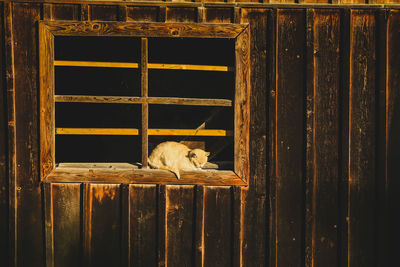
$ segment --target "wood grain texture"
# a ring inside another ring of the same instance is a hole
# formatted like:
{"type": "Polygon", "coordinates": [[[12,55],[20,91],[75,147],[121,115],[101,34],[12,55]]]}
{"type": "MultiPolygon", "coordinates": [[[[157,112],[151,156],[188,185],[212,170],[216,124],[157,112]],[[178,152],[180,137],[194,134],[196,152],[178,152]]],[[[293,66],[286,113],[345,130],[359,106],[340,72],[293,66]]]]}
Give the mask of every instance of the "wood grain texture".
{"type": "Polygon", "coordinates": [[[304,221],[304,193],[303,188],[304,174],[303,170],[305,162],[304,153],[305,149],[304,138],[304,119],[305,75],[304,71],[305,65],[305,13],[301,10],[277,10],[277,16],[276,79],[276,156],[276,188],[274,194],[276,199],[274,217],[276,227],[271,234],[276,235],[276,242],[275,254],[277,266],[303,266],[303,246],[302,242],[304,221]]]}
{"type": "Polygon", "coordinates": [[[158,211],[157,202],[157,189],[155,185],[139,185],[129,185],[130,221],[130,250],[131,266],[157,266],[157,215],[158,211]]]}
{"type": "Polygon", "coordinates": [[[340,12],[333,10],[317,10],[313,15],[313,91],[313,107],[312,111],[313,117],[312,160],[313,165],[312,180],[312,190],[310,187],[310,194],[312,191],[312,234],[312,264],[318,266],[338,266],[337,255],[338,250],[337,233],[339,221],[338,217],[339,211],[338,203],[339,165],[339,100],[340,68],[339,64],[340,42],[340,12]]]}
{"type": "Polygon", "coordinates": [[[119,9],[117,5],[89,5],[89,9],[90,19],[92,21],[116,21],[119,19],[118,14],[119,9]]]}
{"type": "Polygon", "coordinates": [[[16,266],[44,266],[43,222],[42,216],[38,216],[42,211],[42,202],[41,189],[39,185],[40,178],[39,169],[39,133],[38,122],[39,118],[38,111],[38,70],[37,23],[40,19],[40,5],[36,4],[12,3],[11,7],[13,44],[13,58],[14,86],[8,88],[15,93],[13,101],[7,102],[15,107],[15,120],[10,123],[15,125],[15,155],[9,156],[14,162],[16,169],[15,177],[9,177],[15,180],[16,192],[16,234],[15,238],[16,246],[16,266]]]}
{"type": "Polygon", "coordinates": [[[168,171],[163,170],[145,169],[138,169],[134,168],[130,169],[124,168],[85,168],[57,167],[51,174],[47,176],[46,181],[51,182],[92,182],[97,183],[101,182],[118,183],[148,183],[171,184],[197,184],[220,185],[246,185],[233,171],[217,171],[213,170],[193,171],[181,171],[181,179],[178,180],[174,174],[168,171]]]}
{"type": "Polygon", "coordinates": [[[110,265],[121,266],[121,213],[119,184],[109,185],[111,184],[91,184],[89,196],[91,210],[85,210],[85,212],[91,212],[90,227],[90,248],[91,246],[90,261],[93,266],[112,266],[110,265]]]}
{"type": "Polygon", "coordinates": [[[50,32],[45,27],[41,22],[39,25],[39,56],[40,86],[41,90],[40,91],[40,137],[41,152],[40,156],[41,168],[41,178],[45,178],[54,167],[55,163],[55,139],[54,135],[55,127],[54,94],[55,87],[54,76],[54,68],[53,64],[54,56],[54,38],[50,32]]]}
{"type": "Polygon", "coordinates": [[[250,79],[250,30],[248,26],[237,38],[235,44],[235,62],[236,66],[235,81],[235,96],[234,107],[235,111],[234,118],[235,123],[234,126],[234,136],[235,140],[234,145],[234,167],[235,173],[245,181],[249,180],[249,171],[250,167],[249,158],[249,130],[250,124],[249,120],[250,112],[250,92],[251,88],[250,79]]]}
{"type": "Polygon", "coordinates": [[[55,35],[74,36],[126,36],[149,37],[188,37],[211,38],[234,38],[243,31],[246,26],[245,25],[227,24],[209,24],[177,23],[153,23],[149,24],[145,23],[129,22],[73,22],[51,21],[47,21],[45,22],[47,29],[55,35]]]}
{"type": "MultiPolygon", "coordinates": [[[[149,113],[149,108],[148,103],[144,102],[141,107],[142,108],[141,117],[141,141],[142,157],[142,161],[143,168],[148,168],[148,135],[149,113]]],[[[142,98],[148,98],[148,89],[149,85],[148,76],[148,38],[141,38],[141,60],[140,64],[141,78],[141,94],[142,98]]]]}
{"type": "MultiPolygon", "coordinates": [[[[121,128],[56,128],[54,132],[58,135],[137,135],[141,134],[141,130],[137,129],[121,128]]],[[[147,132],[148,135],[171,136],[232,136],[232,131],[226,130],[217,130],[219,129],[211,130],[207,129],[203,130],[187,129],[148,129],[147,132]]]]}
{"type": "Polygon", "coordinates": [[[209,23],[214,23],[212,22],[219,23],[229,23],[233,22],[233,8],[213,8],[209,7],[211,8],[205,8],[204,12],[205,20],[209,23]]]}
{"type": "Polygon", "coordinates": [[[266,253],[268,245],[267,240],[268,223],[267,207],[268,203],[267,198],[267,185],[268,183],[267,168],[267,86],[268,74],[267,57],[270,53],[268,45],[268,35],[267,35],[269,23],[268,18],[269,10],[264,9],[246,8],[241,9],[241,23],[249,23],[251,39],[250,46],[250,65],[251,71],[250,80],[251,84],[250,103],[250,111],[249,160],[250,166],[249,183],[249,187],[239,192],[234,191],[235,202],[239,202],[240,211],[235,204],[236,215],[239,216],[240,222],[237,222],[241,228],[239,250],[234,252],[234,256],[238,254],[243,258],[233,262],[237,266],[263,266],[267,264],[268,253],[266,253]]]}
{"type": "Polygon", "coordinates": [[[52,227],[54,252],[54,266],[79,266],[81,257],[81,197],[80,193],[81,191],[80,184],[75,183],[73,184],[51,184],[52,227]]]}
{"type": "Polygon", "coordinates": [[[146,7],[128,6],[127,9],[127,21],[148,22],[153,22],[157,21],[158,14],[159,10],[159,7],[153,6],[146,7]]]}
{"type": "Polygon", "coordinates": [[[197,20],[197,8],[191,7],[167,7],[166,10],[165,21],[168,22],[196,22],[197,20]]]}
{"type": "Polygon", "coordinates": [[[400,52],[398,48],[398,44],[400,40],[399,32],[400,14],[398,10],[392,10],[388,18],[387,30],[386,34],[387,38],[387,71],[386,94],[386,167],[386,178],[384,182],[387,200],[386,205],[387,205],[388,239],[386,243],[388,247],[387,262],[391,262],[397,258],[397,252],[395,248],[400,236],[400,231],[395,222],[395,215],[394,211],[399,209],[400,189],[400,182],[396,178],[400,172],[400,167],[398,163],[400,159],[400,144],[399,140],[400,128],[400,114],[399,110],[400,102],[400,94],[398,89],[400,85],[400,77],[398,69],[400,68],[400,52]]]}
{"type": "Polygon", "coordinates": [[[168,185],[166,188],[166,236],[166,266],[179,266],[186,267],[193,266],[193,256],[194,233],[193,229],[195,225],[194,218],[194,186],[184,186],[168,185]]]}
{"type": "MultiPolygon", "coordinates": [[[[7,166],[8,162],[7,156],[8,152],[7,127],[7,112],[6,99],[7,93],[5,81],[3,78],[0,83],[0,258],[4,260],[4,264],[8,266],[9,252],[9,218],[8,214],[9,210],[8,187],[8,170],[7,166]]],[[[0,24],[0,43],[4,44],[4,19],[1,19],[0,24]]],[[[5,58],[5,50],[3,45],[0,48],[0,62],[4,62],[5,58]]],[[[5,68],[4,64],[0,64],[0,75],[5,78],[5,68]]],[[[0,10],[1,18],[4,18],[4,4],[0,2],[0,10]]]]}
{"type": "Polygon", "coordinates": [[[232,262],[233,239],[232,238],[232,201],[230,191],[230,187],[205,187],[204,194],[204,244],[203,242],[204,249],[203,262],[204,266],[222,267],[223,266],[231,266],[232,262]]]}
{"type": "Polygon", "coordinates": [[[374,232],[375,201],[374,192],[376,175],[375,162],[375,119],[376,119],[375,62],[376,55],[375,48],[375,15],[373,11],[351,10],[350,47],[350,81],[349,104],[349,196],[348,218],[349,216],[348,258],[350,266],[374,266],[374,252],[376,248],[373,235],[367,234],[374,232]]]}
{"type": "Polygon", "coordinates": [[[232,100],[224,99],[211,99],[189,98],[182,98],[160,97],[139,97],[99,96],[70,95],[55,95],[55,102],[85,103],[109,103],[140,104],[144,103],[155,104],[186,105],[195,106],[197,105],[202,106],[232,106],[232,100]]]}

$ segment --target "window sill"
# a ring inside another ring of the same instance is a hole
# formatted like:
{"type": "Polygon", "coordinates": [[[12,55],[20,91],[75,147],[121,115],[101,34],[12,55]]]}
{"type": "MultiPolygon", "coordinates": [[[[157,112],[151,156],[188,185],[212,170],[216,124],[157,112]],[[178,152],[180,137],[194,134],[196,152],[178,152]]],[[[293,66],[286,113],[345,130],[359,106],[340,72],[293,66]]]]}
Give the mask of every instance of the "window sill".
{"type": "Polygon", "coordinates": [[[148,169],[140,169],[134,165],[126,163],[101,163],[97,164],[69,163],[60,164],[42,181],[49,182],[79,182],[102,183],[129,183],[152,184],[183,184],[187,185],[191,184],[202,185],[234,185],[245,186],[248,184],[238,177],[233,171],[225,170],[211,170],[207,169],[199,171],[180,171],[181,179],[178,180],[174,174],[166,170],[148,169]]]}

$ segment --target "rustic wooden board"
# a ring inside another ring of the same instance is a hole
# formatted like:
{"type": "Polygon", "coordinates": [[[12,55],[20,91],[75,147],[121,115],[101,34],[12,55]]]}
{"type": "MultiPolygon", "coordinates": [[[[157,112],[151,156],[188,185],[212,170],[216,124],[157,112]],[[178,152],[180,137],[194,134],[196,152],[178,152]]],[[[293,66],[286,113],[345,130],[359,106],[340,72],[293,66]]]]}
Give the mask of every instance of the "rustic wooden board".
{"type": "Polygon", "coordinates": [[[349,198],[348,216],[349,218],[348,239],[348,257],[350,266],[374,266],[374,255],[375,247],[374,236],[367,233],[373,233],[375,221],[374,219],[375,211],[374,206],[375,200],[375,155],[376,151],[375,140],[376,97],[375,82],[376,69],[375,68],[375,47],[376,43],[375,34],[375,15],[373,11],[365,10],[351,10],[350,47],[350,80],[349,103],[349,198]]]}
{"type": "Polygon", "coordinates": [[[121,215],[120,192],[120,185],[116,184],[91,184],[89,188],[88,208],[83,211],[87,213],[88,223],[88,233],[83,233],[89,237],[87,241],[90,246],[90,250],[89,259],[92,266],[121,266],[121,215]]]}
{"type": "Polygon", "coordinates": [[[165,240],[166,248],[166,266],[193,266],[193,255],[194,251],[193,249],[194,235],[193,228],[195,224],[194,209],[194,186],[182,186],[166,185],[166,228],[166,242],[165,240]]]}
{"type": "MultiPolygon", "coordinates": [[[[0,258],[5,260],[4,264],[8,266],[9,252],[9,244],[8,240],[9,236],[8,223],[9,225],[8,214],[8,207],[9,203],[8,198],[8,182],[7,163],[8,165],[7,156],[8,151],[7,140],[7,132],[6,121],[7,117],[6,110],[6,90],[4,80],[0,81],[0,258]]],[[[4,44],[4,30],[4,19],[0,20],[0,43],[4,44]]],[[[0,62],[4,62],[5,58],[5,51],[2,44],[0,48],[0,62]]],[[[4,64],[0,64],[0,73],[4,78],[5,72],[4,64]]],[[[0,3],[0,12],[2,18],[4,14],[4,8],[3,10],[4,3],[0,3]]]]}
{"type": "Polygon", "coordinates": [[[127,9],[127,21],[149,22],[153,22],[157,21],[158,13],[158,7],[151,6],[147,7],[128,6],[127,9]]]}
{"type": "Polygon", "coordinates": [[[165,21],[168,22],[196,22],[197,20],[197,8],[193,7],[168,7],[166,8],[166,12],[165,21]]]}
{"type": "Polygon", "coordinates": [[[38,70],[37,23],[40,19],[40,5],[34,4],[12,3],[9,12],[11,23],[7,25],[12,32],[12,38],[6,41],[12,42],[13,61],[14,66],[10,65],[15,74],[10,73],[13,85],[7,88],[12,100],[8,103],[15,106],[13,120],[9,122],[15,126],[15,139],[11,141],[15,143],[15,150],[9,157],[13,161],[12,165],[16,167],[16,171],[10,179],[13,180],[17,194],[15,195],[16,209],[13,214],[16,226],[15,245],[15,266],[44,266],[43,221],[41,216],[42,212],[41,190],[39,186],[39,173],[38,110],[37,104],[38,96],[38,70]]]}
{"type": "Polygon", "coordinates": [[[233,237],[232,216],[232,210],[231,187],[205,187],[204,192],[204,211],[203,250],[203,265],[209,267],[231,266],[232,262],[233,237]]]}
{"type": "Polygon", "coordinates": [[[79,5],[69,4],[44,4],[43,7],[43,19],[48,20],[79,20],[80,18],[80,7],[79,5]]]}
{"type": "Polygon", "coordinates": [[[216,23],[229,23],[233,22],[233,17],[234,11],[233,13],[234,8],[205,8],[204,12],[205,20],[209,23],[215,22],[216,23]]]}
{"type": "Polygon", "coordinates": [[[275,228],[272,233],[276,238],[276,249],[275,254],[277,266],[301,266],[304,259],[302,242],[304,222],[304,178],[305,174],[303,171],[305,163],[304,125],[305,71],[305,12],[301,10],[287,10],[279,9],[277,13],[276,57],[277,62],[276,71],[276,160],[276,187],[272,197],[276,198],[275,207],[272,220],[275,220],[275,228]]]}
{"type": "Polygon", "coordinates": [[[398,178],[400,171],[400,142],[399,138],[400,134],[400,94],[399,90],[400,82],[400,77],[399,73],[400,65],[400,52],[398,48],[400,37],[398,33],[400,28],[400,14],[398,10],[394,10],[390,12],[387,27],[387,69],[386,106],[386,161],[386,166],[387,176],[384,183],[386,190],[387,204],[388,238],[386,243],[388,247],[387,263],[390,263],[398,257],[398,252],[395,248],[400,236],[400,231],[396,223],[395,215],[395,211],[399,209],[400,197],[400,182],[398,178]]]}
{"type": "Polygon", "coordinates": [[[149,266],[157,266],[157,219],[158,210],[157,201],[157,189],[156,185],[129,185],[129,202],[130,208],[129,217],[130,225],[129,229],[130,245],[130,266],[140,266],[144,267],[149,266]]]}
{"type": "Polygon", "coordinates": [[[90,5],[89,8],[89,16],[90,20],[95,21],[117,21],[119,17],[118,18],[118,13],[119,9],[117,5],[90,5]]]}
{"type": "Polygon", "coordinates": [[[81,185],[76,183],[77,184],[51,184],[52,229],[54,253],[53,257],[54,259],[54,266],[79,266],[81,258],[81,200],[81,185]]]}
{"type": "Polygon", "coordinates": [[[337,254],[338,248],[337,232],[339,221],[338,216],[339,212],[338,201],[339,169],[339,146],[340,142],[339,133],[339,99],[340,69],[339,61],[340,51],[340,13],[336,10],[318,10],[313,13],[313,89],[312,94],[313,104],[312,109],[306,112],[313,114],[311,147],[306,146],[312,150],[310,160],[312,164],[312,177],[308,177],[311,181],[307,192],[312,195],[311,218],[311,243],[311,251],[312,263],[319,266],[338,266],[337,254]]]}
{"type": "Polygon", "coordinates": [[[251,73],[250,80],[251,84],[250,105],[250,147],[249,151],[250,163],[249,188],[241,197],[238,191],[239,197],[235,202],[245,211],[237,210],[236,203],[235,204],[236,213],[243,213],[239,218],[241,227],[243,227],[239,245],[239,252],[235,251],[234,255],[238,254],[243,258],[238,263],[234,262],[235,266],[240,266],[241,262],[244,266],[264,266],[267,262],[268,254],[264,251],[267,251],[267,224],[268,220],[267,209],[267,156],[267,91],[267,55],[273,55],[268,48],[268,41],[272,46],[272,40],[267,40],[267,33],[269,24],[268,19],[269,10],[264,9],[247,8],[241,10],[241,23],[250,23],[251,44],[250,51],[251,73]]]}

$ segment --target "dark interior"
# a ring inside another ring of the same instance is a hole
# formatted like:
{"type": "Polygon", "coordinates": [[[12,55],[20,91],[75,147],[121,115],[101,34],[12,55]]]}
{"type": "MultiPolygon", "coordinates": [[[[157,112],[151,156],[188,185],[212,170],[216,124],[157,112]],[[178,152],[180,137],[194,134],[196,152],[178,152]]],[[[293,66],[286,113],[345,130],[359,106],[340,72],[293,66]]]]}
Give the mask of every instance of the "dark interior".
{"type": "MultiPolygon", "coordinates": [[[[140,70],[124,68],[74,67],[58,67],[55,72],[56,94],[61,95],[133,96],[140,96],[140,70]]],[[[149,69],[149,96],[221,99],[234,100],[234,72],[149,69]]],[[[141,158],[141,136],[95,135],[56,135],[56,162],[121,162],[138,163],[141,158]]],[[[234,41],[225,39],[165,38],[149,38],[149,63],[187,64],[200,65],[234,66],[234,41]]],[[[78,103],[56,103],[56,128],[141,128],[141,104],[100,104],[78,103]]],[[[121,62],[140,62],[140,38],[113,37],[55,37],[55,60],[121,62]]],[[[205,123],[205,129],[216,129],[233,130],[233,107],[162,105],[149,105],[149,129],[196,129],[205,123]]],[[[166,141],[200,141],[206,150],[211,152],[210,160],[214,162],[233,162],[233,137],[171,136],[149,136],[149,153],[160,143],[166,141]]],[[[224,167],[232,168],[231,164],[223,164],[224,167]]]]}

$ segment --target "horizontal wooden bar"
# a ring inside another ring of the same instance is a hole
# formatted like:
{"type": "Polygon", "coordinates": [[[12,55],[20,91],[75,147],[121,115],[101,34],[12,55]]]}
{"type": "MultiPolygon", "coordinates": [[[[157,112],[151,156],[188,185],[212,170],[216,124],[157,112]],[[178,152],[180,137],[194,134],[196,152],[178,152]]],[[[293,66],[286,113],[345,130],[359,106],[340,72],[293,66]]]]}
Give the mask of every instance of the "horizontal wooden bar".
{"type": "MultiPolygon", "coordinates": [[[[56,128],[54,132],[58,135],[139,135],[140,133],[139,129],[135,129],[115,128],[56,128]]],[[[171,136],[233,136],[233,131],[216,129],[204,129],[200,130],[184,129],[148,129],[148,135],[171,136]]]]}
{"type": "MultiPolygon", "coordinates": [[[[139,63],[119,62],[108,62],[86,61],[74,61],[58,60],[54,60],[54,66],[79,67],[93,67],[116,68],[131,68],[135,69],[139,68],[139,63]]],[[[148,69],[155,69],[178,70],[186,70],[209,71],[219,71],[221,72],[234,71],[233,67],[226,66],[208,65],[179,64],[150,63],[148,65],[148,69]]]]}
{"type": "Polygon", "coordinates": [[[234,39],[249,25],[243,24],[209,24],[187,23],[168,23],[124,22],[115,22],[73,21],[41,21],[40,23],[44,25],[49,32],[56,36],[121,36],[144,37],[169,37],[178,38],[182,37],[205,38],[225,38],[234,39]]]}
{"type": "Polygon", "coordinates": [[[210,185],[247,185],[233,171],[221,170],[180,171],[181,179],[178,180],[173,173],[165,170],[151,169],[137,169],[136,167],[128,168],[100,168],[96,167],[94,168],[82,166],[80,167],[57,167],[43,180],[46,182],[79,182],[102,183],[132,183],[155,184],[187,184],[210,185]]]}
{"type": "Polygon", "coordinates": [[[139,65],[138,63],[120,62],[105,62],[85,61],[73,61],[59,60],[55,60],[54,62],[54,66],[58,66],[79,67],[97,67],[118,68],[134,68],[138,69],[139,65]]]}
{"type": "Polygon", "coordinates": [[[111,96],[96,96],[74,95],[55,95],[55,102],[65,102],[88,103],[113,103],[136,104],[146,103],[153,104],[161,104],[184,105],[189,105],[212,106],[225,106],[227,107],[232,106],[232,101],[227,99],[211,99],[189,98],[180,98],[158,97],[133,97],[111,96]]]}

